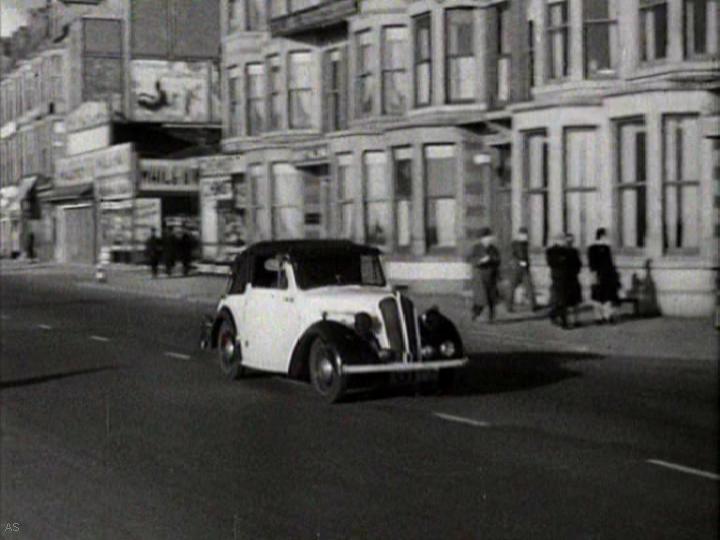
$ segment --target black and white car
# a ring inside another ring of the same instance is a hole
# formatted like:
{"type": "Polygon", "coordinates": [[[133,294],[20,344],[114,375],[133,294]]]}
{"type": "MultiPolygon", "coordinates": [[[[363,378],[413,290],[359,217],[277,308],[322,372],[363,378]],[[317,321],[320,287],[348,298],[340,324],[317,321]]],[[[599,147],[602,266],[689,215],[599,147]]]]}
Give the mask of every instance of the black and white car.
{"type": "Polygon", "coordinates": [[[221,370],[230,378],[239,378],[247,368],[285,374],[310,381],[316,390],[330,402],[338,401],[353,382],[371,374],[430,371],[437,372],[440,381],[467,363],[459,333],[453,323],[434,308],[418,316],[413,303],[406,295],[391,288],[385,279],[378,249],[342,240],[296,240],[259,242],[250,246],[235,258],[227,290],[219,301],[215,315],[206,325],[205,344],[217,349],[221,370]]]}

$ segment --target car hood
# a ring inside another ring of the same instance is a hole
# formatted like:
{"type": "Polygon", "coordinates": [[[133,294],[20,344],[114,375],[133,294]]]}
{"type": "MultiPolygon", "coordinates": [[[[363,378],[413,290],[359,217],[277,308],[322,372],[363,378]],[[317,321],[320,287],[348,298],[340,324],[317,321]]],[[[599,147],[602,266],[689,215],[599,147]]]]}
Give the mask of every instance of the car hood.
{"type": "Polygon", "coordinates": [[[360,311],[377,312],[379,302],[384,298],[392,296],[392,292],[385,288],[381,287],[353,286],[328,286],[304,291],[303,296],[308,303],[310,303],[318,309],[329,314],[334,313],[356,313],[360,311]]]}

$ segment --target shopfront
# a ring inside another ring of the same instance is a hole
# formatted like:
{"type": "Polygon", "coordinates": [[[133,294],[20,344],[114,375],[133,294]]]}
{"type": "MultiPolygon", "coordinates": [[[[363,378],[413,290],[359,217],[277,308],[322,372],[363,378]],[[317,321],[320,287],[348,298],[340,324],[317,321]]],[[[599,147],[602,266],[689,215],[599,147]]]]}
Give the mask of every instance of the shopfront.
{"type": "Polygon", "coordinates": [[[248,194],[247,184],[245,180],[245,159],[238,155],[221,155],[198,158],[198,163],[200,178],[200,237],[202,245],[202,256],[204,260],[219,262],[232,260],[239,250],[248,243],[250,238],[247,206],[248,194]]]}

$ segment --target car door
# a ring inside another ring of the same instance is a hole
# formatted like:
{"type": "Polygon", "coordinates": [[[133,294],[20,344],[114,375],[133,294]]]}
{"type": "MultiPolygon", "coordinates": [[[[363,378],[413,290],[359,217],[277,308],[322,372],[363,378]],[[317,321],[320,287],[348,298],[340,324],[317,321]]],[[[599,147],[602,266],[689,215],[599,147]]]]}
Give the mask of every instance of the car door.
{"type": "Polygon", "coordinates": [[[243,332],[242,341],[244,362],[247,366],[263,370],[277,372],[286,372],[289,355],[297,333],[296,308],[293,295],[290,289],[287,271],[276,258],[273,262],[269,258],[265,260],[259,259],[255,265],[253,277],[246,291],[243,318],[243,332]]]}

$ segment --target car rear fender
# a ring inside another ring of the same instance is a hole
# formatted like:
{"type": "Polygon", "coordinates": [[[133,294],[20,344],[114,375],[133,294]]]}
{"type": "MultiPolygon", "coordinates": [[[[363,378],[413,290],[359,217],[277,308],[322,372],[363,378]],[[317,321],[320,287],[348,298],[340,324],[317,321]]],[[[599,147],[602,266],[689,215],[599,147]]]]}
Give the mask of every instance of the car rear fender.
{"type": "Polygon", "coordinates": [[[223,320],[228,319],[232,322],[237,331],[237,325],[235,322],[231,312],[227,307],[222,307],[215,317],[211,331],[210,348],[214,349],[217,348],[217,343],[220,326],[223,320]]]}
{"type": "Polygon", "coordinates": [[[368,342],[364,340],[352,329],[336,321],[328,320],[323,320],[312,324],[298,340],[291,356],[289,371],[289,377],[303,379],[309,379],[308,362],[310,348],[315,339],[321,338],[337,347],[343,364],[373,363],[378,361],[378,357],[368,342]]]}

